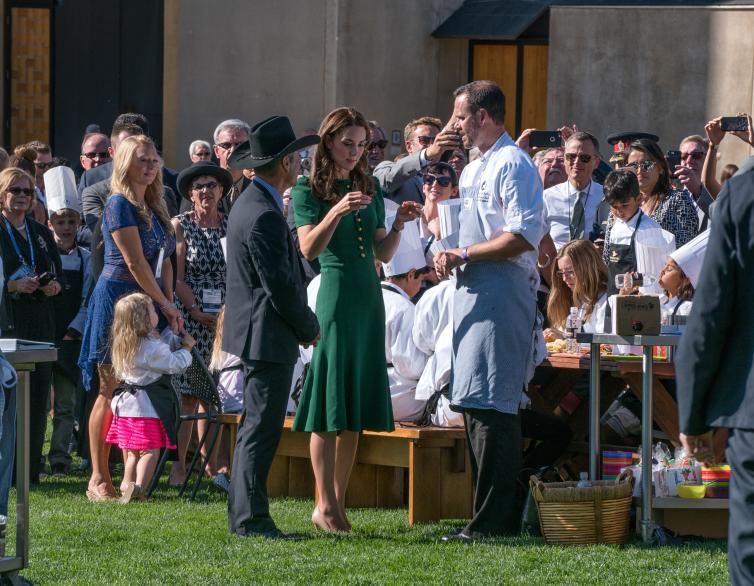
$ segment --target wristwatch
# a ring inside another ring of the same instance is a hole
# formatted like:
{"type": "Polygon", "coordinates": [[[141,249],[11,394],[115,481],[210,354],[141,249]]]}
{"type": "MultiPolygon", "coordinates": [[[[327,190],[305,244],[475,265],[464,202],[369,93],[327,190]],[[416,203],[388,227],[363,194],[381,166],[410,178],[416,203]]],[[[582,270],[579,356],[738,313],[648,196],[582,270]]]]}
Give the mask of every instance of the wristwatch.
{"type": "Polygon", "coordinates": [[[461,255],[462,258],[465,263],[469,263],[468,247],[464,247],[462,250],[461,255]]]}

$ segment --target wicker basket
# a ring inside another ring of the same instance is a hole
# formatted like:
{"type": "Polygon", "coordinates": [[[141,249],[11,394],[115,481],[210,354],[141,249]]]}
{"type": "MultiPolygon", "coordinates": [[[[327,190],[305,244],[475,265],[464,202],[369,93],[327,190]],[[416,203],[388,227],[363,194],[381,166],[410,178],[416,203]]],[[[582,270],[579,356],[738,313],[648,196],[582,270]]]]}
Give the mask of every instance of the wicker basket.
{"type": "Polygon", "coordinates": [[[624,470],[617,479],[609,481],[592,481],[592,486],[588,488],[577,488],[577,482],[544,483],[532,476],[530,480],[530,487],[537,505],[542,533],[548,544],[622,544],[628,540],[629,530],[629,516],[632,499],[634,480],[631,470],[624,470]]]}

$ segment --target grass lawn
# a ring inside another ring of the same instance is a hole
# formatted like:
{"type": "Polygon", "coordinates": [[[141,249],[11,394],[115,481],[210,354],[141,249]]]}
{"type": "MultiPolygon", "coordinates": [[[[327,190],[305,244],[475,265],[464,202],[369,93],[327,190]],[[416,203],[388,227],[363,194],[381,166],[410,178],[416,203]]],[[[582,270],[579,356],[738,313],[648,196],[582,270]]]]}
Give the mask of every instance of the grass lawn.
{"type": "Polygon", "coordinates": [[[31,491],[30,567],[21,574],[36,584],[243,584],[260,583],[337,584],[480,583],[503,584],[721,584],[727,580],[725,543],[713,541],[677,548],[645,548],[637,541],[625,547],[551,547],[536,539],[501,539],[473,545],[439,543],[439,537],[457,525],[450,523],[408,527],[406,510],[352,510],[353,534],[345,536],[316,534],[309,520],[312,501],[284,499],[273,500],[272,513],[281,530],[305,533],[307,539],[300,542],[275,542],[258,538],[240,539],[227,534],[225,497],[219,492],[200,491],[196,503],[179,499],[175,491],[162,484],[151,502],[124,506],[116,503],[92,504],[85,499],[85,478],[72,477],[61,480],[48,478],[31,491]]]}

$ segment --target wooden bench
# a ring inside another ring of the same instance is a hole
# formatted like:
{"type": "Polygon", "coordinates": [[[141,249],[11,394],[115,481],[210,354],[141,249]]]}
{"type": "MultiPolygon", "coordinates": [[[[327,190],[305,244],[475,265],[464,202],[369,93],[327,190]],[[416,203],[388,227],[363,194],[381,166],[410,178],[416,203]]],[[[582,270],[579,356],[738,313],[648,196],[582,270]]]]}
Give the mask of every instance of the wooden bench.
{"type": "MultiPolygon", "coordinates": [[[[473,496],[470,460],[467,452],[465,430],[457,428],[420,427],[396,424],[395,432],[362,432],[346,499],[348,507],[399,507],[408,505],[409,524],[437,521],[448,518],[471,518],[473,496]]],[[[309,447],[310,433],[291,432],[292,418],[288,416],[278,450],[269,475],[268,490],[270,496],[307,497],[315,497],[315,484],[310,462],[309,447]]]]}

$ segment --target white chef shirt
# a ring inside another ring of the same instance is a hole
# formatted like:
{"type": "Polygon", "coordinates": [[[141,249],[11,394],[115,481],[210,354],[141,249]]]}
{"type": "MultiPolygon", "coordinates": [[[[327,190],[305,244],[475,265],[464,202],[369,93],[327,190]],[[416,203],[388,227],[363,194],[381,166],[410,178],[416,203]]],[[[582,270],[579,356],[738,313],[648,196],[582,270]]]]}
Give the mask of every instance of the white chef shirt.
{"type": "MultiPolygon", "coordinates": [[[[579,191],[567,181],[545,190],[543,194],[545,222],[550,235],[558,251],[571,240],[570,231],[570,223],[573,216],[575,205],[579,191]]],[[[594,225],[598,207],[603,198],[603,187],[598,183],[592,180],[588,187],[583,191],[585,195],[584,204],[584,239],[588,237],[594,225]]]]}
{"type": "MultiPolygon", "coordinates": [[[[521,235],[534,249],[509,260],[535,272],[539,243],[545,231],[542,186],[538,173],[530,157],[517,147],[506,131],[489,150],[464,168],[459,183],[463,211],[473,209],[475,205],[480,228],[486,240],[491,240],[506,232],[521,235]],[[476,201],[468,195],[478,185],[476,201]]],[[[476,242],[460,242],[460,247],[469,246],[476,242]]]]}

